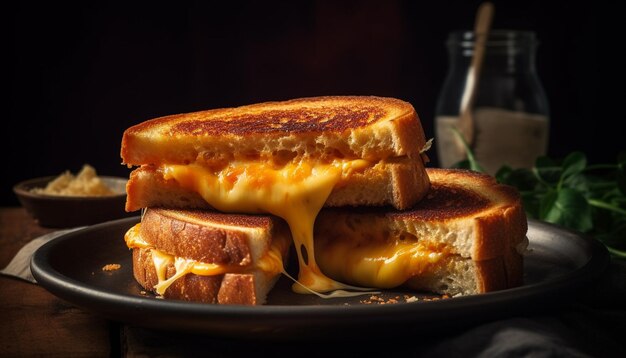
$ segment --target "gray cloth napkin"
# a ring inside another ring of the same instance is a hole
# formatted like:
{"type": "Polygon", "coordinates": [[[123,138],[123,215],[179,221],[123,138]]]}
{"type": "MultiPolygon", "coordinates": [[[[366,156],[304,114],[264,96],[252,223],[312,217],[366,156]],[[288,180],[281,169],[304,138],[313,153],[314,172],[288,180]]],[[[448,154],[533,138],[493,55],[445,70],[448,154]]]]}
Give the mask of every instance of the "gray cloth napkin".
{"type": "Polygon", "coordinates": [[[30,266],[31,258],[37,249],[51,240],[67,233],[81,229],[84,227],[74,228],[56,231],[49,233],[34,239],[24,246],[20,250],[8,265],[0,271],[1,274],[18,278],[33,283],[37,283],[31,273],[30,266]]]}

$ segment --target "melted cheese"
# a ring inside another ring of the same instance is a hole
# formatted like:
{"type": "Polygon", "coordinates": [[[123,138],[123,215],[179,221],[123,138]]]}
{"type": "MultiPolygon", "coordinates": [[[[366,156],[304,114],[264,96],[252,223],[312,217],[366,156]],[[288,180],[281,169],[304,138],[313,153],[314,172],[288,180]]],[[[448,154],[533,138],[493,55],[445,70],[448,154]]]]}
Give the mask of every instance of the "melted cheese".
{"type": "Polygon", "coordinates": [[[383,240],[370,240],[366,243],[357,238],[353,240],[338,239],[326,241],[319,246],[318,262],[325,272],[339,279],[357,284],[371,287],[390,288],[400,286],[410,278],[420,274],[446,256],[446,250],[437,249],[425,247],[418,242],[408,242],[398,241],[390,243],[383,240]]]}
{"type": "Polygon", "coordinates": [[[258,269],[269,275],[274,275],[283,271],[283,259],[281,253],[284,250],[287,243],[279,238],[275,238],[266,254],[251,266],[227,265],[203,262],[175,256],[156,249],[154,248],[141,237],[139,229],[141,224],[139,223],[134,226],[126,232],[125,237],[126,244],[130,248],[141,248],[150,250],[152,259],[157,275],[158,283],[154,286],[155,290],[159,295],[163,295],[167,289],[178,279],[189,273],[205,276],[211,276],[229,273],[245,272],[258,269]],[[175,274],[167,278],[167,268],[173,265],[175,269],[175,274]]]}
{"type": "Polygon", "coordinates": [[[132,227],[126,232],[124,237],[127,247],[132,248],[150,248],[151,246],[141,237],[140,232],[140,228],[141,224],[139,223],[132,227]]]}
{"type": "Polygon", "coordinates": [[[164,178],[176,180],[183,188],[197,192],[213,207],[224,212],[269,213],[283,218],[289,224],[299,261],[299,272],[298,281],[291,287],[298,293],[325,292],[341,289],[358,289],[358,288],[340,283],[323,274],[316,262],[314,249],[313,230],[315,219],[334,187],[347,175],[356,170],[362,170],[372,165],[364,160],[336,160],[328,164],[302,160],[277,169],[270,164],[259,162],[240,162],[234,161],[218,172],[214,172],[199,164],[179,165],[162,165],[164,178]]]}

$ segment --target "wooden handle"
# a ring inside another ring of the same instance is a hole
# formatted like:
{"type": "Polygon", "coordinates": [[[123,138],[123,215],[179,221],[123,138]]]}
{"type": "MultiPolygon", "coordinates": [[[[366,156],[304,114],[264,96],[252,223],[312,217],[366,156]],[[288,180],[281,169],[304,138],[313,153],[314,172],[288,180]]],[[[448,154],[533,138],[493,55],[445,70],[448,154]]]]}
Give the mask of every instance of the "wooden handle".
{"type": "Polygon", "coordinates": [[[493,18],[494,8],[493,3],[486,2],[481,4],[477,12],[474,29],[475,41],[472,61],[468,72],[460,109],[460,117],[458,125],[458,129],[463,136],[467,144],[470,146],[474,143],[474,122],[472,114],[472,109],[484,56],[485,46],[493,18]]]}

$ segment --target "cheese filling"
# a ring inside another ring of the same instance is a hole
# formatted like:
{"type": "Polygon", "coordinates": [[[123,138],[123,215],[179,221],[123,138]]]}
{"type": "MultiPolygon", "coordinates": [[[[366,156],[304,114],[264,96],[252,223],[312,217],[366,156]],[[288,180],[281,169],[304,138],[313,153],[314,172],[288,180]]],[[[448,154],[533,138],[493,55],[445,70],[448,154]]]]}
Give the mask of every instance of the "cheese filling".
{"type": "Polygon", "coordinates": [[[203,262],[191,259],[175,256],[156,249],[144,240],[139,233],[140,223],[129,229],[125,235],[125,239],[126,243],[129,248],[135,248],[150,249],[152,260],[157,276],[158,282],[154,287],[156,293],[162,295],[178,279],[189,273],[204,276],[211,276],[229,273],[245,272],[258,269],[270,275],[274,275],[283,271],[283,259],[281,253],[288,243],[284,239],[278,238],[274,239],[268,251],[256,262],[249,266],[228,265],[203,262]],[[175,267],[175,274],[168,278],[167,275],[167,268],[172,265],[175,267]]]}
{"type": "Polygon", "coordinates": [[[318,261],[324,272],[343,281],[365,286],[383,288],[393,288],[401,285],[409,279],[426,271],[447,255],[447,250],[429,248],[417,242],[406,242],[400,241],[390,242],[375,240],[364,242],[358,239],[352,240],[337,239],[335,240],[326,240],[320,243],[316,243],[318,250],[318,261]]]}
{"type": "Polygon", "coordinates": [[[289,224],[299,261],[299,270],[298,281],[291,287],[297,293],[326,292],[341,289],[360,289],[336,281],[326,276],[317,265],[314,248],[313,228],[316,217],[333,189],[342,179],[353,171],[360,171],[372,166],[369,161],[359,160],[336,160],[328,164],[308,161],[291,162],[278,169],[269,164],[258,161],[244,162],[234,161],[221,170],[214,172],[199,164],[179,165],[163,165],[161,169],[165,179],[175,180],[184,188],[197,192],[212,206],[218,210],[226,212],[269,213],[283,218],[289,224]]]}

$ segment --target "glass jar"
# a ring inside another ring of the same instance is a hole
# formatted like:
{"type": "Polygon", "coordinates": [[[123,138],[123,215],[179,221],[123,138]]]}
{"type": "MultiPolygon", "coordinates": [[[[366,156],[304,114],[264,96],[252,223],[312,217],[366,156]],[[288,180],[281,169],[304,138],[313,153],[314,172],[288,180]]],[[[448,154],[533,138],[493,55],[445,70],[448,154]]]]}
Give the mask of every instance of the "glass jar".
{"type": "MultiPolygon", "coordinates": [[[[471,111],[473,120],[474,136],[470,147],[480,165],[493,176],[502,165],[507,165],[513,168],[531,168],[537,157],[546,154],[548,144],[549,114],[548,103],[545,93],[535,70],[535,56],[537,44],[534,32],[520,31],[493,30],[485,42],[485,49],[481,70],[477,79],[474,101],[471,111]]],[[[455,130],[460,115],[461,101],[464,94],[469,69],[472,62],[476,37],[472,31],[450,33],[447,43],[450,59],[448,74],[439,96],[435,112],[435,138],[440,167],[450,167],[467,157],[459,139],[459,132],[455,130]]]]}

